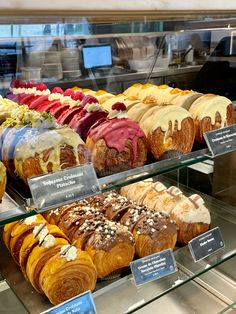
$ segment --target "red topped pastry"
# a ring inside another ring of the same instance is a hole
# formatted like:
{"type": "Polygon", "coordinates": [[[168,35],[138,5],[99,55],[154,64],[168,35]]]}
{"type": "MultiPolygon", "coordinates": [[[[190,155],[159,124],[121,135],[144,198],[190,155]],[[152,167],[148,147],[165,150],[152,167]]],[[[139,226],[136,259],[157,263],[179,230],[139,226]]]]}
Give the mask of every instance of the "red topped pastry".
{"type": "Polygon", "coordinates": [[[126,108],[123,103],[116,103],[112,106],[112,110],[105,120],[99,121],[90,128],[86,143],[92,154],[92,160],[96,170],[99,175],[107,175],[118,172],[127,170],[136,167],[141,166],[145,163],[147,155],[146,139],[143,132],[137,123],[127,118],[126,108]]]}
{"type": "Polygon", "coordinates": [[[79,113],[75,114],[71,121],[70,120],[69,126],[77,132],[84,141],[86,141],[88,133],[92,125],[93,125],[99,120],[107,117],[108,113],[99,103],[88,103],[79,113]]]}
{"type": "MultiPolygon", "coordinates": [[[[94,103],[98,103],[97,99],[94,97],[90,95],[86,95],[88,96],[85,96],[79,104],[79,105],[74,106],[69,108],[62,113],[57,120],[58,123],[61,124],[69,124],[73,118],[75,114],[77,114],[83,109],[85,105],[94,103]]],[[[81,93],[80,91],[79,93],[81,93]]]]}

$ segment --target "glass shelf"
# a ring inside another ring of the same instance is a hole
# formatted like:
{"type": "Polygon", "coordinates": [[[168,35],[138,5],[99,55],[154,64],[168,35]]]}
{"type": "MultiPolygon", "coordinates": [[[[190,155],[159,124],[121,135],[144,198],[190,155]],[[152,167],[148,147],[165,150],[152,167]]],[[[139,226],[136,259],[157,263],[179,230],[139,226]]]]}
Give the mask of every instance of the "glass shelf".
{"type": "MultiPolygon", "coordinates": [[[[140,167],[98,179],[99,184],[101,188],[101,192],[104,192],[117,189],[123,186],[162,174],[200,162],[209,158],[209,152],[207,148],[196,151],[173,158],[153,163],[140,167]]],[[[36,210],[31,210],[34,206],[28,190],[26,193],[22,190],[20,191],[16,188],[17,184],[13,181],[7,189],[7,193],[4,198],[2,204],[0,204],[0,225],[1,225],[37,214],[36,210]]]]}
{"type": "Polygon", "coordinates": [[[236,301],[234,302],[223,309],[222,311],[218,312],[218,314],[235,314],[236,312],[236,301]]]}
{"type": "MultiPolygon", "coordinates": [[[[131,274],[117,280],[111,280],[101,281],[97,283],[96,291],[93,294],[95,303],[98,313],[110,313],[111,307],[111,303],[116,309],[116,313],[132,313],[150,304],[173,291],[178,288],[184,289],[190,285],[193,289],[195,284],[193,280],[204,274],[213,274],[212,269],[216,270],[236,255],[236,240],[231,235],[235,233],[236,217],[235,208],[218,201],[211,197],[202,195],[206,202],[206,205],[211,212],[212,221],[211,228],[219,226],[225,242],[225,248],[205,259],[198,262],[194,262],[187,246],[175,250],[174,254],[178,267],[178,271],[170,276],[136,287],[131,274]],[[117,302],[117,300],[122,300],[122,302],[117,302]]],[[[0,272],[9,285],[15,292],[20,300],[30,313],[33,311],[40,312],[52,306],[45,297],[36,293],[28,282],[24,278],[18,267],[14,263],[4,244],[0,241],[0,249],[3,257],[0,261],[0,272]],[[30,301],[27,295],[31,296],[30,301]]],[[[184,193],[189,194],[197,191],[180,186],[184,193]]],[[[230,278],[224,275],[224,282],[227,277],[229,281],[234,280],[234,285],[236,282],[235,278],[230,278]]],[[[221,305],[219,310],[226,307],[221,305]]]]}

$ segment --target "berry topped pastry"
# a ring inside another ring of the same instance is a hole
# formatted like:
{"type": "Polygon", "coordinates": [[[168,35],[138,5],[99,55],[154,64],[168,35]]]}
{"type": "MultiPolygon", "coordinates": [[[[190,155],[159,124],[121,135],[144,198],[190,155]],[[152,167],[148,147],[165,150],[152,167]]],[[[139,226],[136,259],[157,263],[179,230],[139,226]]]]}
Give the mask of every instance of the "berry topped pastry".
{"type": "Polygon", "coordinates": [[[87,140],[86,142],[88,147],[92,153],[92,158],[95,169],[99,175],[109,175],[118,172],[127,170],[136,167],[141,166],[146,162],[147,154],[146,139],[143,132],[137,123],[127,118],[126,107],[123,103],[117,102],[112,106],[112,110],[107,117],[107,118],[102,121],[100,120],[92,126],[88,134],[87,140]]]}

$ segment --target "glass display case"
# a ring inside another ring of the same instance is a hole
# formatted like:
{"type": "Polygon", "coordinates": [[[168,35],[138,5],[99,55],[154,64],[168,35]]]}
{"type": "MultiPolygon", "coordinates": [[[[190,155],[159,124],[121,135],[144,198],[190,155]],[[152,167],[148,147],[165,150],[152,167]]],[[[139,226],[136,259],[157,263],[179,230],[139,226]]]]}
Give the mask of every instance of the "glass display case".
{"type": "MultiPolygon", "coordinates": [[[[148,87],[158,86],[162,89],[170,88],[170,93],[184,95],[196,91],[197,97],[214,94],[230,99],[230,106],[234,108],[236,84],[235,59],[236,53],[235,39],[236,19],[233,11],[159,11],[124,11],[88,11],[70,10],[62,12],[59,2],[58,15],[50,9],[38,12],[28,4],[28,10],[4,9],[0,18],[0,95],[19,103],[22,95],[29,98],[26,89],[34,89],[36,100],[44,96],[47,104],[58,99],[50,95],[63,93],[61,97],[67,97],[66,101],[59,105],[65,105],[70,97],[70,109],[77,106],[83,99],[73,99],[76,92],[95,97],[106,96],[99,104],[112,113],[111,104],[104,107],[106,102],[116,96],[119,103],[125,102],[128,112],[141,102],[147,106],[152,104],[122,93],[135,84],[148,87]],[[42,83],[47,88],[40,91],[37,86],[42,83]],[[23,83],[31,81],[31,85],[18,85],[23,83]],[[18,94],[14,93],[18,89],[22,89],[18,94]]],[[[91,189],[88,197],[115,190],[119,191],[122,187],[145,180],[161,181],[166,187],[177,186],[187,197],[197,193],[205,202],[211,216],[210,228],[219,227],[225,243],[224,248],[199,261],[195,262],[187,245],[177,245],[174,249],[174,256],[178,269],[174,274],[136,287],[130,268],[126,267],[121,274],[98,280],[93,295],[97,313],[149,313],[157,311],[176,313],[231,313],[235,312],[236,288],[235,258],[236,254],[235,226],[236,222],[235,199],[235,153],[213,158],[205,142],[193,140],[191,148],[185,151],[175,145],[157,156],[149,149],[148,156],[143,163],[136,166],[108,172],[104,177],[94,165],[97,172],[96,183],[100,189],[91,189]]],[[[33,289],[13,260],[2,239],[3,228],[7,224],[35,216],[39,209],[35,207],[31,192],[26,183],[29,177],[17,177],[8,175],[8,183],[0,207],[1,240],[0,245],[0,301],[2,305],[2,313],[41,313],[53,306],[46,297],[33,289]]],[[[28,149],[46,140],[30,120],[30,126],[33,133],[40,137],[38,141],[31,142],[32,137],[28,137],[18,145],[28,149]]],[[[1,153],[4,164],[10,167],[4,157],[4,133],[6,128],[1,120],[1,153]]],[[[70,195],[69,200],[60,202],[55,197],[55,207],[84,198],[80,196],[75,199],[70,195]]],[[[12,142],[7,150],[8,156],[18,152],[13,150],[12,142]]],[[[29,128],[29,124],[15,124],[16,128],[29,128]]],[[[52,143],[56,142],[58,138],[48,133],[52,143]]],[[[166,109],[171,101],[160,100],[166,109]]],[[[54,175],[53,171],[47,169],[42,174],[54,175]]],[[[222,116],[218,127],[225,127],[222,116]]],[[[178,117],[173,122],[178,132],[178,117]]],[[[182,142],[189,140],[187,135],[178,141],[182,142]]],[[[7,110],[3,111],[0,105],[0,119],[7,110]]],[[[6,100],[0,99],[0,104],[9,104],[6,100]]],[[[21,155],[32,157],[26,150],[21,155]]],[[[159,99],[151,99],[160,107],[159,99]]],[[[48,180],[61,179],[59,170],[59,175],[48,180]]],[[[21,167],[15,162],[15,172],[21,167]]],[[[73,143],[73,135],[69,134],[69,140],[73,143]]],[[[233,108],[234,119],[229,124],[235,123],[235,113],[233,108]]],[[[65,125],[70,125],[71,121],[67,119],[65,125]]],[[[47,132],[55,132],[51,129],[47,126],[47,132]]],[[[167,146],[165,137],[163,147],[167,146]]],[[[80,167],[79,163],[71,165],[80,167]]],[[[21,134],[17,134],[18,142],[21,134]]],[[[88,180],[84,174],[83,180],[88,180]]],[[[48,109],[47,114],[53,113],[48,109]]]]}

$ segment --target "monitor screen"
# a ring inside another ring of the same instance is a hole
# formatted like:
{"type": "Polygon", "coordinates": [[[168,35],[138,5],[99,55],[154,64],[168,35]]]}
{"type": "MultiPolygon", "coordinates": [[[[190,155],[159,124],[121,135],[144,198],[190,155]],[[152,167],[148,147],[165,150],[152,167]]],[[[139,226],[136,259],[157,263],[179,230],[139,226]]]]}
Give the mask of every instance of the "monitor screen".
{"type": "Polygon", "coordinates": [[[109,45],[98,45],[94,46],[85,46],[82,48],[83,64],[85,69],[89,69],[98,67],[111,66],[112,64],[112,53],[111,46],[109,45]]]}

